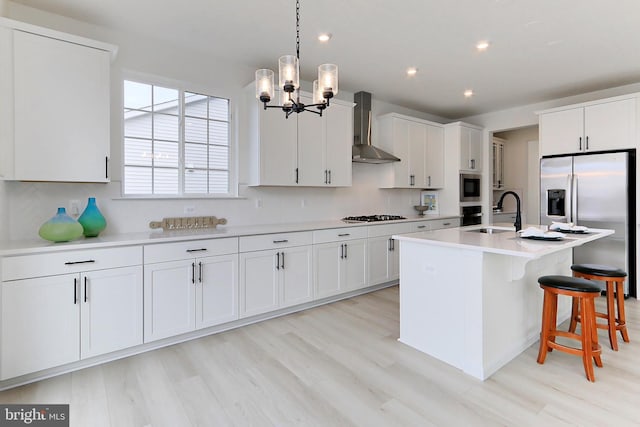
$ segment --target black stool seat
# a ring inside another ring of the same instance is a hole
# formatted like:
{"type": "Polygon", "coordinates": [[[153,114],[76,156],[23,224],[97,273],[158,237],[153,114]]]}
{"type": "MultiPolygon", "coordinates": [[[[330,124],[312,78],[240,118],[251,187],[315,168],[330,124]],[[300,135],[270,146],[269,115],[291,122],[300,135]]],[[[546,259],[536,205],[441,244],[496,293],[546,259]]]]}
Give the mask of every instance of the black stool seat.
{"type": "Polygon", "coordinates": [[[600,287],[599,287],[588,280],[584,279],[567,276],[557,275],[551,275],[547,276],[543,276],[538,279],[538,282],[542,285],[563,290],[590,293],[600,293],[600,287]]]}
{"type": "Polygon", "coordinates": [[[618,268],[605,265],[593,264],[575,264],[571,266],[571,270],[576,272],[598,276],[609,277],[626,277],[628,273],[618,268]]]}

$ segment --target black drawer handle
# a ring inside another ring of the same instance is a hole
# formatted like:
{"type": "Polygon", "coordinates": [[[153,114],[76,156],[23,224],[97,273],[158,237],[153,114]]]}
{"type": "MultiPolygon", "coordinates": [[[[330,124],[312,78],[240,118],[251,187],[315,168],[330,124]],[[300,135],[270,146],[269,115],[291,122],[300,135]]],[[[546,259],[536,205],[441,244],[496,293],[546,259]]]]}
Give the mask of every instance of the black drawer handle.
{"type": "Polygon", "coordinates": [[[187,249],[186,252],[189,253],[196,252],[200,252],[207,251],[207,249],[205,248],[200,248],[198,249],[187,249]]]}
{"type": "Polygon", "coordinates": [[[289,241],[286,239],[282,240],[273,240],[274,245],[275,244],[282,243],[286,243],[289,241]]]}
{"type": "Polygon", "coordinates": [[[341,233],[343,234],[338,234],[338,237],[343,237],[350,236],[350,233],[341,233]]]}
{"type": "Polygon", "coordinates": [[[65,262],[64,265],[70,265],[81,264],[90,263],[94,263],[97,261],[93,260],[86,260],[82,261],[73,261],[65,262]]]}
{"type": "Polygon", "coordinates": [[[449,222],[443,223],[444,226],[447,226],[452,224],[449,222]]]}
{"type": "Polygon", "coordinates": [[[419,229],[422,229],[427,227],[424,225],[420,225],[416,227],[419,229]]]}

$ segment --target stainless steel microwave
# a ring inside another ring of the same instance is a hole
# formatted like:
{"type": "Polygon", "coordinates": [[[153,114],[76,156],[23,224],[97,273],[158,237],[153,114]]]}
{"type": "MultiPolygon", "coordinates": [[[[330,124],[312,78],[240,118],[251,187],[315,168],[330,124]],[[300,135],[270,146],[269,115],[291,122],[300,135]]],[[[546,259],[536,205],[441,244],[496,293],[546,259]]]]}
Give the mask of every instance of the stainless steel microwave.
{"type": "Polygon", "coordinates": [[[471,174],[460,174],[460,202],[481,201],[481,175],[471,174]]]}

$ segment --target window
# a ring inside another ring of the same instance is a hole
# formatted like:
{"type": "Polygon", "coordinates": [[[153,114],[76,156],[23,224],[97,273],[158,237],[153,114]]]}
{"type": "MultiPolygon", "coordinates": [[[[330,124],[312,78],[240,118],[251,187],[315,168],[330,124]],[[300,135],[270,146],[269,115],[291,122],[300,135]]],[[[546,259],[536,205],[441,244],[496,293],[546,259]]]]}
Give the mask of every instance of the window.
{"type": "Polygon", "coordinates": [[[141,195],[173,196],[198,195],[226,195],[230,194],[229,100],[172,88],[124,80],[124,150],[123,193],[128,196],[141,195]]]}

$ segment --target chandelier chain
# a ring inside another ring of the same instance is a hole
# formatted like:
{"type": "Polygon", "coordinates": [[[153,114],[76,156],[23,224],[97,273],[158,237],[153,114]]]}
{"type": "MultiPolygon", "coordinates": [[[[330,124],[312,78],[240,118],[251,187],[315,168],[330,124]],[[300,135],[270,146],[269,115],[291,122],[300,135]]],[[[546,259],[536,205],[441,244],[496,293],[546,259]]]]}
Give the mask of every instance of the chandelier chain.
{"type": "Polygon", "coordinates": [[[299,0],[296,0],[296,56],[299,61],[300,53],[300,32],[299,28],[300,24],[300,4],[299,0]]]}

